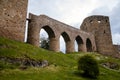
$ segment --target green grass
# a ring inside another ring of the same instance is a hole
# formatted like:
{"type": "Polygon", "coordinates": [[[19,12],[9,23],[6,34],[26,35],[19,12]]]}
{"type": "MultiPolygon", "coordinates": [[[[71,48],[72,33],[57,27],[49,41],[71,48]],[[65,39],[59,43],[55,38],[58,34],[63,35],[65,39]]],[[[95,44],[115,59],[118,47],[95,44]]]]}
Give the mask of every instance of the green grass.
{"type": "Polygon", "coordinates": [[[48,61],[50,65],[46,67],[43,68],[39,67],[40,68],[34,67],[29,67],[25,70],[20,70],[18,65],[14,65],[6,62],[0,61],[0,80],[92,80],[94,79],[86,78],[82,77],[79,73],[78,75],[77,66],[77,64],[78,58],[82,56],[87,54],[91,55],[97,59],[99,63],[100,71],[100,76],[98,77],[99,78],[94,80],[120,80],[120,70],[114,70],[106,68],[100,65],[101,63],[106,62],[114,62],[119,64],[120,66],[120,59],[116,59],[114,58],[108,57],[95,53],[76,53],[66,54],[58,53],[50,51],[48,51],[44,49],[38,48],[28,44],[15,41],[3,38],[0,38],[0,56],[3,56],[15,58],[23,58],[27,55],[29,57],[36,60],[48,60],[48,61]]]}

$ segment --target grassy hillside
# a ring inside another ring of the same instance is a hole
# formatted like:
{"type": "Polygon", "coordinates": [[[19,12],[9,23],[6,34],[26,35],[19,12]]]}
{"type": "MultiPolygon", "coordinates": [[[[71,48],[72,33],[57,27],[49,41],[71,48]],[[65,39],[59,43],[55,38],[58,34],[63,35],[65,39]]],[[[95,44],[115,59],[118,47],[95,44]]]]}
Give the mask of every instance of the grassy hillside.
{"type": "Polygon", "coordinates": [[[77,62],[78,58],[84,55],[88,54],[93,56],[98,60],[100,69],[100,75],[97,80],[120,80],[120,70],[116,70],[107,68],[102,66],[101,63],[107,62],[111,62],[116,63],[120,65],[120,59],[117,59],[100,55],[101,54],[93,53],[76,53],[66,54],[58,53],[50,51],[49,51],[39,48],[33,46],[28,44],[15,41],[6,39],[4,38],[0,38],[0,57],[20,58],[22,58],[24,59],[26,55],[32,59],[39,60],[46,60],[49,62],[49,66],[43,68],[41,67],[29,67],[25,70],[23,70],[19,69],[19,65],[18,64],[14,64],[14,65],[7,62],[1,61],[0,62],[0,80],[92,80],[94,79],[86,78],[85,78],[78,74],[77,67],[77,62]]]}

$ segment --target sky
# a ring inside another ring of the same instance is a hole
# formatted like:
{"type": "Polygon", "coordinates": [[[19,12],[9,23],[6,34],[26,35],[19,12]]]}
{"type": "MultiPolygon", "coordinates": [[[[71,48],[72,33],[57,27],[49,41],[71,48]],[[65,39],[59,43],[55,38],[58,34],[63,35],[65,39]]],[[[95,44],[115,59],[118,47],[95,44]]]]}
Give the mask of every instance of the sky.
{"type": "Polygon", "coordinates": [[[44,14],[52,18],[60,21],[67,24],[79,29],[81,24],[84,19],[85,18],[91,15],[102,15],[109,16],[111,28],[112,35],[112,39],[114,44],[120,44],[120,0],[29,0],[28,5],[28,13],[32,13],[38,15],[44,14]]]}

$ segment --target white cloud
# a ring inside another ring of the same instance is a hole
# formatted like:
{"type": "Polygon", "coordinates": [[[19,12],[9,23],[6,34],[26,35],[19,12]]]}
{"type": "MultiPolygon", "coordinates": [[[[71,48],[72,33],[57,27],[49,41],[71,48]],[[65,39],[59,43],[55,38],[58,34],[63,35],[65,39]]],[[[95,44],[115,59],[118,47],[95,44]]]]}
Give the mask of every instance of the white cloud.
{"type": "Polygon", "coordinates": [[[120,8],[120,0],[29,0],[28,8],[28,12],[30,12],[36,14],[36,15],[45,14],[53,18],[65,23],[76,27],[77,28],[79,28],[84,18],[90,15],[97,15],[95,14],[110,16],[111,26],[112,31],[113,41],[116,45],[118,43],[120,44],[119,38],[120,40],[119,34],[120,36],[120,26],[119,22],[120,20],[120,16],[118,16],[120,12],[119,10],[120,8]]]}
{"type": "Polygon", "coordinates": [[[119,44],[120,46],[120,34],[119,33],[115,33],[114,35],[113,33],[113,43],[115,44],[119,44]]]}
{"type": "Polygon", "coordinates": [[[35,0],[29,0],[29,4],[28,11],[29,12],[36,14],[36,15],[45,14],[56,19],[65,23],[73,26],[74,24],[79,23],[79,26],[77,26],[79,29],[80,24],[85,17],[86,17],[88,13],[92,11],[95,7],[99,5],[96,0],[83,0],[85,1],[81,0],[48,0],[50,1],[42,0],[33,1],[35,0]],[[88,6],[89,4],[89,8],[88,6]]]}
{"type": "Polygon", "coordinates": [[[59,15],[59,19],[57,19],[65,23],[73,26],[78,23],[80,24],[77,26],[78,29],[82,21],[87,15],[87,14],[93,10],[95,6],[97,6],[96,2],[97,3],[95,0],[87,1],[88,0],[81,1],[83,0],[75,0],[77,1],[71,0],[67,0],[61,1],[63,0],[56,0],[58,1],[57,4],[57,12],[61,13],[59,15]],[[89,8],[88,6],[89,4],[89,8]]]}
{"type": "Polygon", "coordinates": [[[114,44],[120,44],[120,40],[119,42],[120,36],[119,38],[120,32],[120,22],[119,24],[120,18],[120,14],[119,16],[120,10],[119,11],[120,7],[120,1],[118,0],[105,0],[104,2],[100,2],[101,6],[97,8],[96,8],[89,14],[92,15],[92,14],[99,15],[97,14],[109,16],[110,20],[112,35],[112,39],[114,44]],[[110,2],[109,3],[109,4],[106,3],[110,2]]]}

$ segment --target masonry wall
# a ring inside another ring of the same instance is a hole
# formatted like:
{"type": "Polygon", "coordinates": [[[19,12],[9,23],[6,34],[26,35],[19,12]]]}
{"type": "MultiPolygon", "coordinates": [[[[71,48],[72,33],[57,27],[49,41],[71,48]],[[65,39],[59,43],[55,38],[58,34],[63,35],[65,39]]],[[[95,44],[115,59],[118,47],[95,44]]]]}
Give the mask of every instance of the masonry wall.
{"type": "Polygon", "coordinates": [[[11,39],[19,41],[24,41],[25,31],[26,16],[27,12],[27,8],[28,0],[0,0],[0,36],[11,39]]]}
{"type": "Polygon", "coordinates": [[[120,52],[120,45],[114,45],[115,49],[118,50],[119,54],[120,52]]]}
{"type": "Polygon", "coordinates": [[[29,19],[28,26],[28,35],[27,42],[38,47],[40,46],[40,36],[39,34],[41,29],[44,29],[48,34],[50,42],[50,50],[58,52],[60,51],[59,44],[60,46],[59,39],[61,35],[62,35],[65,41],[66,45],[66,53],[74,52],[75,51],[74,48],[75,50],[74,45],[74,41],[77,40],[78,42],[78,46],[79,44],[78,48],[79,48],[78,50],[80,51],[87,52],[86,41],[88,39],[89,39],[92,45],[91,47],[92,51],[96,51],[96,46],[94,36],[93,34],[89,33],[83,31],[68,25],[56,20],[49,17],[45,15],[41,15],[39,16],[32,14],[30,14],[29,17],[30,21],[29,19]]]}
{"type": "Polygon", "coordinates": [[[89,16],[91,17],[87,17],[83,22],[80,28],[85,31],[88,32],[93,33],[95,36],[96,47],[98,52],[106,55],[114,55],[118,52],[114,49],[113,43],[112,45],[112,40],[110,26],[109,18],[106,16],[89,16]]]}

